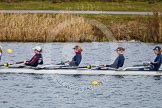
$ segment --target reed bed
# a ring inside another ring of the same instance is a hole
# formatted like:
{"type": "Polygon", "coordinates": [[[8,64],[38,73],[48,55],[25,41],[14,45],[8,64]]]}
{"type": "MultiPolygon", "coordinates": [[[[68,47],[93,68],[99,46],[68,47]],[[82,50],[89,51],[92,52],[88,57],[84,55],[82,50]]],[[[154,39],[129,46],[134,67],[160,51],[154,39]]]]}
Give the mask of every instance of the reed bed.
{"type": "Polygon", "coordinates": [[[83,41],[81,40],[87,41],[91,41],[91,34],[93,34],[92,26],[90,24],[86,23],[84,18],[70,15],[61,15],[63,14],[58,15],[40,14],[0,14],[0,41],[21,41],[26,42],[30,41],[35,42],[44,42],[48,41],[52,42],[55,41],[59,42],[70,41],[83,41]],[[81,36],[81,35],[86,35],[85,37],[81,36]],[[80,34],[80,37],[77,36],[79,36],[80,34]]]}
{"type": "Polygon", "coordinates": [[[111,15],[110,19],[108,15],[105,19],[105,20],[95,17],[87,18],[86,16],[78,15],[59,14],[55,15],[47,14],[0,14],[0,41],[11,41],[32,42],[75,42],[106,41],[110,41],[108,37],[106,36],[110,34],[106,34],[102,32],[104,31],[96,25],[96,26],[88,21],[94,19],[99,22],[106,26],[108,30],[112,32],[112,35],[115,40],[136,40],[146,42],[157,42],[161,43],[162,41],[162,15],[159,15],[156,11],[153,16],[137,16],[132,19],[121,20],[111,21],[114,19],[111,15]]]}
{"type": "Polygon", "coordinates": [[[112,26],[109,26],[117,40],[135,40],[145,42],[149,42],[162,43],[162,15],[161,15],[157,12],[155,12],[153,16],[139,16],[134,19],[134,20],[124,22],[114,23],[110,25],[112,26]]]}

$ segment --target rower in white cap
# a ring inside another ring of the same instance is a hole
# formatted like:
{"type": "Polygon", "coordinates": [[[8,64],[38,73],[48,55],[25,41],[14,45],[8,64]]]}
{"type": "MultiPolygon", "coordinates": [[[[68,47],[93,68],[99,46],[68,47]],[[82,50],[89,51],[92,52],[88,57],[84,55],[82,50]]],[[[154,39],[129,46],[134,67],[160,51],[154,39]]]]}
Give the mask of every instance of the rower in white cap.
{"type": "Polygon", "coordinates": [[[43,60],[42,56],[41,52],[42,54],[42,48],[39,46],[37,46],[33,48],[35,54],[31,59],[30,61],[26,61],[25,59],[24,64],[28,66],[36,67],[40,64],[43,64],[43,60]]]}

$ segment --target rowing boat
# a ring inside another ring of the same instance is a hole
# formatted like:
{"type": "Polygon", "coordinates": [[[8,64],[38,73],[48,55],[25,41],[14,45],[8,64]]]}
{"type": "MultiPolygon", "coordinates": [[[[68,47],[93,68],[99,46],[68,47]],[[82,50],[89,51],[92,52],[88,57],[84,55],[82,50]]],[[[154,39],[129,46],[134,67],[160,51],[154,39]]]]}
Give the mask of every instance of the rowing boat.
{"type": "Polygon", "coordinates": [[[126,76],[124,75],[132,76],[137,75],[152,76],[162,76],[162,70],[160,71],[139,71],[131,70],[133,71],[127,70],[129,71],[123,70],[100,70],[84,69],[40,69],[34,68],[36,69],[32,68],[2,68],[1,70],[0,68],[0,73],[10,73],[25,74],[61,74],[65,75],[69,74],[70,76],[70,74],[75,75],[75,74],[86,75],[122,75],[126,76]]]}

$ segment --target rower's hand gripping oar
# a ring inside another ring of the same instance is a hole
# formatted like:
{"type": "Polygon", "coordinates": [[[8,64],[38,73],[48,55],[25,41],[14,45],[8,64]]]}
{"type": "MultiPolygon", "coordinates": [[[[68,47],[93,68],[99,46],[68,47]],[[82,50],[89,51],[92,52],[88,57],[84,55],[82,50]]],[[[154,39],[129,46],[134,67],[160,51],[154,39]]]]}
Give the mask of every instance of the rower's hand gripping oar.
{"type": "Polygon", "coordinates": [[[66,62],[62,61],[59,63],[55,65],[65,65],[65,63],[66,62]]]}
{"type": "Polygon", "coordinates": [[[150,66],[146,63],[142,63],[144,64],[137,65],[133,65],[133,67],[145,66],[150,66]]]}
{"type": "Polygon", "coordinates": [[[59,63],[55,65],[65,65],[67,62],[69,65],[70,61],[68,60],[66,61],[62,61],[59,63]]]}

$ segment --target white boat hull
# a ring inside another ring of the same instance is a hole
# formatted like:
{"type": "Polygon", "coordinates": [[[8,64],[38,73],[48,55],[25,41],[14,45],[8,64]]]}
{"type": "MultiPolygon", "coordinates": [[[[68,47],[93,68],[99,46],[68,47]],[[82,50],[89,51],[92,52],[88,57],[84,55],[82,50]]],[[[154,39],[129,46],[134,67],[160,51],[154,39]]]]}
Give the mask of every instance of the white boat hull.
{"type": "Polygon", "coordinates": [[[123,71],[107,70],[95,70],[81,69],[83,70],[75,69],[63,69],[49,70],[43,69],[39,70],[31,69],[13,68],[6,68],[8,69],[3,68],[5,69],[0,69],[0,73],[10,73],[25,74],[66,74],[64,75],[69,74],[75,75],[73,74],[89,75],[102,75],[100,74],[107,75],[131,75],[129,76],[135,75],[139,75],[154,76],[162,76],[162,71],[156,71],[158,72],[154,71],[123,71]]]}

